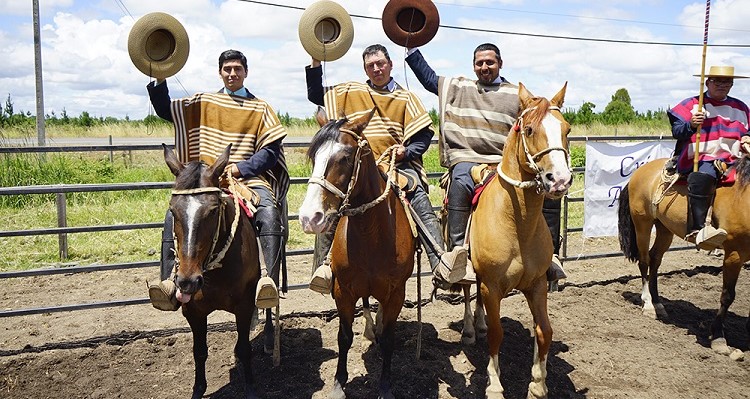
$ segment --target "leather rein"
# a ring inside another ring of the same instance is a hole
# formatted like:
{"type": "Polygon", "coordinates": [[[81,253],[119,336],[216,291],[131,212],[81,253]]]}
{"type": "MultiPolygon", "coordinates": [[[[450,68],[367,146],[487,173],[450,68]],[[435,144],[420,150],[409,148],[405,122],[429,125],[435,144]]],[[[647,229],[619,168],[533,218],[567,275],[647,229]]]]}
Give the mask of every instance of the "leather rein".
{"type": "Polygon", "coordinates": [[[316,184],[320,186],[342,200],[342,201],[337,211],[331,211],[327,213],[335,213],[338,217],[343,216],[353,216],[360,215],[383,201],[389,195],[391,185],[396,181],[395,155],[393,153],[397,145],[389,147],[379,158],[376,162],[377,166],[386,156],[390,156],[389,163],[389,168],[387,172],[388,179],[383,192],[374,200],[356,207],[352,208],[349,201],[354,188],[358,180],[362,161],[362,156],[371,153],[371,149],[367,140],[348,129],[340,129],[340,132],[348,134],[357,139],[357,149],[355,155],[352,174],[345,193],[340,190],[336,186],[325,179],[325,175],[319,176],[311,176],[307,184],[316,184]]]}
{"type": "MultiPolygon", "coordinates": [[[[534,171],[535,175],[533,180],[522,181],[514,179],[506,175],[502,170],[501,164],[497,169],[498,176],[508,183],[521,189],[534,188],[537,193],[541,193],[543,189],[542,176],[543,169],[536,162],[547,154],[553,151],[561,151],[565,153],[566,157],[566,162],[569,169],[571,162],[569,152],[566,148],[560,147],[548,147],[532,155],[529,150],[529,147],[527,143],[526,134],[523,117],[529,112],[538,108],[535,106],[530,108],[525,109],[517,119],[512,129],[519,133],[521,137],[522,144],[526,159],[526,165],[534,171]]],[[[555,106],[551,106],[547,109],[560,111],[559,107],[555,106]]]]}

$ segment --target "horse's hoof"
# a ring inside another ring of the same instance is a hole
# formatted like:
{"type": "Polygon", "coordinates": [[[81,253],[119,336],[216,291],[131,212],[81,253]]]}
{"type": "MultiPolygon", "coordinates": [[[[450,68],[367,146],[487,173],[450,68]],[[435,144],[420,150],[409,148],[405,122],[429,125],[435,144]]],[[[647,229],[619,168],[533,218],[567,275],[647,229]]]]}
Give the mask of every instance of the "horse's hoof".
{"type": "Polygon", "coordinates": [[[542,383],[535,383],[533,382],[529,384],[529,391],[528,389],[527,399],[547,399],[548,391],[546,385],[542,383]]]}
{"type": "Polygon", "coordinates": [[[330,392],[328,396],[329,399],[346,399],[346,396],[344,392],[342,387],[340,385],[336,384],[336,385],[330,392]]]}
{"type": "Polygon", "coordinates": [[[657,314],[656,309],[652,306],[644,306],[642,309],[642,314],[647,317],[651,318],[655,320],[657,319],[657,314]]]}
{"type": "Polygon", "coordinates": [[[735,348],[729,356],[730,359],[736,361],[744,361],[744,353],[741,349],[735,348]]]}
{"type": "Polygon", "coordinates": [[[476,340],[476,338],[474,334],[463,334],[461,340],[462,344],[467,345],[471,345],[475,344],[476,340]]]}
{"type": "Polygon", "coordinates": [[[732,353],[734,348],[728,346],[725,338],[718,338],[711,341],[711,348],[715,353],[723,355],[728,356],[732,353]]]}

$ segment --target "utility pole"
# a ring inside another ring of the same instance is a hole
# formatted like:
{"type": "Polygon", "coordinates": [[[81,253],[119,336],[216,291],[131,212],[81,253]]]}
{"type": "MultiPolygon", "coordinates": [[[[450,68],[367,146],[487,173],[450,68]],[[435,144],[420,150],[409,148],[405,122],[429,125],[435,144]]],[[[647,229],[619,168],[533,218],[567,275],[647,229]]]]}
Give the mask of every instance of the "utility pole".
{"type": "Polygon", "coordinates": [[[33,17],[34,39],[35,61],[36,93],[36,123],[38,142],[39,146],[46,146],[45,127],[45,120],[43,96],[41,48],[41,41],[39,17],[39,0],[32,0],[33,4],[33,17]]]}

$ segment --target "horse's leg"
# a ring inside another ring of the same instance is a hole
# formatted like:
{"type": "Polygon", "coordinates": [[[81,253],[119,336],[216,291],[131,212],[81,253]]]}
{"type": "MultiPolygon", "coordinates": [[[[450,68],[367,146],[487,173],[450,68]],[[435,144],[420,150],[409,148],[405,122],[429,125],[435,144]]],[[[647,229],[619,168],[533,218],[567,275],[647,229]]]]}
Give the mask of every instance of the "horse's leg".
{"type": "Polygon", "coordinates": [[[192,395],[192,399],[200,399],[206,391],[207,385],[205,370],[206,360],[208,356],[207,337],[207,315],[202,315],[190,314],[186,313],[185,316],[191,328],[193,336],[193,354],[195,366],[195,377],[192,395]]]}
{"type": "MultiPolygon", "coordinates": [[[[363,314],[365,322],[365,326],[364,330],[363,335],[368,341],[372,342],[376,342],[375,327],[374,322],[371,313],[369,301],[369,298],[365,297],[366,298],[362,298],[363,302],[363,314]]],[[[363,342],[362,344],[363,346],[368,345],[363,342]]]]}
{"type": "Polygon", "coordinates": [[[487,340],[488,346],[489,361],[487,369],[488,377],[488,385],[486,391],[486,398],[504,398],[503,394],[504,390],[500,381],[500,368],[499,353],[504,334],[500,319],[500,294],[494,290],[490,290],[486,284],[482,282],[481,287],[481,294],[487,316],[488,332],[487,340]]]}
{"type": "Polygon", "coordinates": [[[474,322],[475,322],[474,317],[471,311],[470,303],[471,299],[470,292],[471,284],[466,284],[462,286],[464,297],[464,322],[462,332],[462,336],[461,340],[463,344],[470,345],[475,343],[476,339],[476,334],[474,322]]]}
{"type": "MultiPolygon", "coordinates": [[[[648,253],[648,293],[645,298],[649,300],[648,307],[645,299],[644,299],[643,314],[653,318],[666,318],[667,314],[660,296],[658,292],[658,271],[663,259],[664,254],[667,252],[672,243],[673,235],[662,223],[657,221],[655,225],[656,234],[655,235],[654,243],[648,253]]],[[[648,243],[646,243],[644,248],[648,248],[648,243]]],[[[639,250],[641,244],[639,236],[639,250]]],[[[642,292],[642,298],[645,297],[642,292]]],[[[644,286],[644,293],[646,292],[644,286]]]]}
{"type": "MultiPolygon", "coordinates": [[[[339,319],[338,343],[339,351],[337,369],[335,376],[334,386],[329,396],[332,399],[345,399],[346,397],[343,389],[348,379],[347,362],[348,352],[353,342],[353,331],[352,326],[354,318],[356,299],[340,292],[342,291],[334,287],[334,293],[339,295],[335,298],[339,319]]],[[[338,281],[334,284],[338,285],[338,281]]]]}
{"type": "Polygon", "coordinates": [[[395,343],[395,332],[396,322],[405,298],[405,291],[393,292],[388,301],[379,303],[379,314],[382,314],[382,329],[378,341],[380,347],[382,359],[382,368],[379,383],[379,394],[378,399],[394,399],[391,387],[391,367],[392,359],[395,343]]]}
{"type": "Polygon", "coordinates": [[[244,378],[244,382],[245,398],[256,398],[255,393],[252,387],[253,381],[251,362],[250,330],[251,324],[252,312],[257,312],[253,305],[249,309],[243,308],[237,309],[235,316],[237,329],[237,342],[234,349],[234,352],[238,362],[239,370],[244,378]]]}
{"type": "Polygon", "coordinates": [[[531,312],[534,320],[534,334],[535,338],[533,362],[528,394],[529,398],[546,398],[548,393],[546,384],[547,370],[547,357],[552,340],[552,330],[549,319],[547,307],[547,290],[546,277],[536,282],[530,291],[524,292],[531,312]]]}
{"type": "Polygon", "coordinates": [[[725,355],[730,355],[735,349],[728,346],[724,336],[723,325],[729,308],[735,299],[736,291],[736,284],[743,264],[739,252],[726,249],[722,272],[723,282],[722,293],[720,299],[720,308],[711,326],[711,347],[717,353],[725,355]]]}
{"type": "Polygon", "coordinates": [[[486,338],[488,329],[486,320],[486,316],[484,307],[482,297],[480,293],[480,283],[478,280],[476,285],[477,289],[477,295],[476,299],[474,316],[475,322],[475,328],[477,337],[482,339],[486,338]]]}
{"type": "Polygon", "coordinates": [[[273,354],[274,344],[274,334],[273,313],[271,308],[267,308],[265,312],[266,314],[263,337],[264,349],[264,353],[269,354],[273,354]]]}

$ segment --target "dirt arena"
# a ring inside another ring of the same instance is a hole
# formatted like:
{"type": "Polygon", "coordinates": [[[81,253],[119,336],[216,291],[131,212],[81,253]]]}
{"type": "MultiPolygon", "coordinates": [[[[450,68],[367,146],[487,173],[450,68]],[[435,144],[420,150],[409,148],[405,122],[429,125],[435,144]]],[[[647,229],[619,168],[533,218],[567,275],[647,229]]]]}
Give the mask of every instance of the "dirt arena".
{"type": "MultiPolygon", "coordinates": [[[[638,304],[641,286],[636,266],[620,257],[567,262],[569,278],[558,292],[549,295],[549,309],[554,335],[548,362],[549,398],[750,398],[750,357],[746,325],[750,308],[750,272],[747,267],[741,273],[735,301],[726,320],[728,344],[745,352],[744,362],[713,353],[708,344],[708,328],[718,308],[721,289],[720,258],[693,250],[667,253],[659,283],[670,318],[658,321],[641,316],[638,304]]],[[[3,318],[0,333],[0,398],[145,398],[190,397],[193,379],[192,338],[181,312],[163,313],[145,304],[125,307],[3,318]]],[[[463,307],[460,297],[441,293],[437,300],[422,307],[422,347],[420,360],[415,359],[418,329],[415,279],[407,287],[409,302],[400,314],[393,365],[393,388],[397,398],[484,398],[488,358],[484,339],[469,347],[460,343],[463,307]]],[[[282,365],[273,368],[271,358],[263,354],[261,338],[253,333],[253,367],[258,393],[264,398],[323,398],[330,391],[336,366],[338,321],[333,300],[306,290],[294,290],[282,302],[282,365]]],[[[107,300],[142,298],[146,295],[145,280],[153,280],[157,270],[132,270],[5,280],[0,295],[2,309],[16,309],[107,300]]],[[[504,300],[501,311],[505,337],[501,352],[501,377],[507,398],[524,398],[527,394],[533,351],[530,314],[522,295],[512,295],[504,300]]],[[[232,350],[236,339],[231,314],[215,313],[210,319],[207,398],[238,398],[242,388],[237,383],[232,350]]],[[[362,318],[355,324],[355,342],[349,357],[348,398],[376,398],[380,363],[379,350],[362,338],[362,318]]],[[[597,253],[617,250],[613,239],[582,241],[568,253],[597,253]]],[[[301,284],[310,271],[309,255],[290,260],[291,284],[301,284]]],[[[423,281],[425,297],[429,282],[423,281]]]]}

